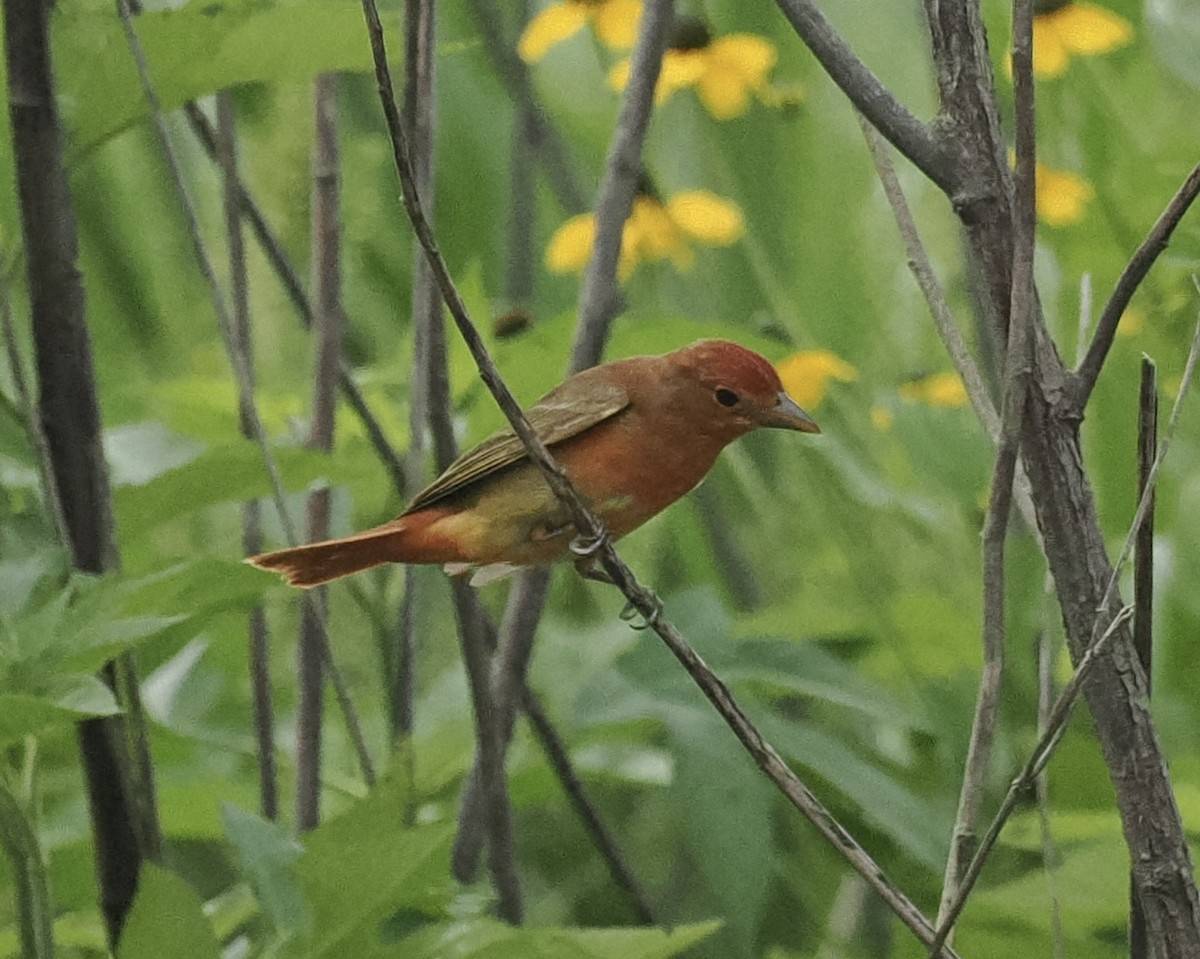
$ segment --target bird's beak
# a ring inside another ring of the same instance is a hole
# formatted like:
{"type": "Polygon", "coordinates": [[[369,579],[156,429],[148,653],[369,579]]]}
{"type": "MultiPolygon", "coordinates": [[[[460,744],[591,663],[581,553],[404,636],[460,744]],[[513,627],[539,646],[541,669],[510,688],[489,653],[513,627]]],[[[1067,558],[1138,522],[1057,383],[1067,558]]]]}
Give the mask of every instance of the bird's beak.
{"type": "Polygon", "coordinates": [[[800,432],[817,434],[821,432],[820,428],[810,416],[784,391],[780,391],[778,395],[778,402],[776,406],[765,413],[760,423],[761,426],[794,430],[800,432]]]}

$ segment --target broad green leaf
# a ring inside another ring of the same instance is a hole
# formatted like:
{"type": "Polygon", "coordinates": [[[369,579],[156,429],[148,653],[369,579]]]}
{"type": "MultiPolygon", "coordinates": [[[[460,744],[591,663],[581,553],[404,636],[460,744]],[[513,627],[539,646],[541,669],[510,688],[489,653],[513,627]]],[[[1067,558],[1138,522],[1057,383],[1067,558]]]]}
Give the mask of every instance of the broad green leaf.
{"type": "Polygon", "coordinates": [[[126,921],[117,950],[117,959],[162,959],[167,956],[188,957],[192,959],[219,959],[221,951],[208,920],[204,915],[202,901],[193,888],[181,878],[148,861],[142,865],[133,906],[126,921]]]}
{"type": "Polygon", "coordinates": [[[39,735],[57,727],[73,725],[83,719],[113,715],[119,712],[119,708],[107,686],[93,675],[58,675],[51,680],[44,691],[37,694],[22,692],[0,692],[0,742],[6,743],[16,741],[27,735],[39,735]]]}
{"type": "Polygon", "coordinates": [[[243,871],[252,884],[265,911],[280,934],[287,935],[301,931],[307,923],[307,912],[302,894],[291,867],[304,850],[302,844],[278,824],[268,821],[227,804],[222,804],[221,813],[226,833],[236,850],[243,871]]]}

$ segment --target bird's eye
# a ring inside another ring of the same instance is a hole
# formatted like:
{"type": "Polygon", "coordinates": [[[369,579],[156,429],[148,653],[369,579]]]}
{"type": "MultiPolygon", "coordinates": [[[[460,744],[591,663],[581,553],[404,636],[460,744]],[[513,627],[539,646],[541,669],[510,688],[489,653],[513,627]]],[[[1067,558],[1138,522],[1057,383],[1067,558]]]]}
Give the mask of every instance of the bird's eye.
{"type": "Polygon", "coordinates": [[[733,391],[719,386],[715,391],[715,399],[723,406],[729,408],[735,406],[739,401],[739,395],[733,391]]]}

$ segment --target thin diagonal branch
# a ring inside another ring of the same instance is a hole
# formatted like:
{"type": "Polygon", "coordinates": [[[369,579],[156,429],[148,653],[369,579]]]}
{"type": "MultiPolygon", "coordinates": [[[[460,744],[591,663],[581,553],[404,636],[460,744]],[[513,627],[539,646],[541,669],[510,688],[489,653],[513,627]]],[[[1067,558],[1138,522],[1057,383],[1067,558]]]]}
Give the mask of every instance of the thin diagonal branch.
{"type": "Polygon", "coordinates": [[[832,79],[860,112],[893,144],[950,197],[959,191],[960,167],[930,127],[911,114],[861,61],[812,0],[777,0],[778,6],[803,41],[832,79]]]}
{"type": "Polygon", "coordinates": [[[1005,549],[1032,361],[1033,273],[1035,231],[1034,180],[1035,162],[1034,101],[1032,67],[1032,0],[1013,0],[1013,61],[1016,104],[1017,158],[1011,305],[1005,365],[1003,403],[999,439],[983,536],[983,662],[978,695],[939,909],[938,928],[944,928],[946,912],[957,896],[961,874],[968,863],[986,784],[998,715],[1004,661],[1005,629],[1005,549]]]}
{"type": "Polygon", "coordinates": [[[1120,319],[1134,294],[1158,257],[1166,248],[1177,225],[1200,193],[1200,165],[1196,165],[1157,220],[1122,272],[1097,322],[1096,330],[1088,349],[1073,378],[1073,403],[1076,414],[1081,416],[1086,406],[1114,340],[1120,319]]]}
{"type": "MultiPolygon", "coordinates": [[[[642,615],[678,659],[766,775],[795,807],[804,813],[827,841],[855,868],[921,942],[931,944],[935,935],[932,925],[807,788],[749,720],[723,682],[709,668],[661,613],[661,600],[639,583],[619,557],[602,528],[587,510],[561,467],[555,462],[503,382],[453,282],[419,202],[410,161],[408,141],[396,107],[382,27],[374,0],[361,0],[375,63],[376,80],[405,204],[419,243],[425,250],[446,304],[478,367],[483,380],[553,492],[572,514],[572,523],[580,536],[595,543],[595,557],[635,610],[642,615]]],[[[957,955],[948,945],[940,953],[948,959],[957,955]]]]}

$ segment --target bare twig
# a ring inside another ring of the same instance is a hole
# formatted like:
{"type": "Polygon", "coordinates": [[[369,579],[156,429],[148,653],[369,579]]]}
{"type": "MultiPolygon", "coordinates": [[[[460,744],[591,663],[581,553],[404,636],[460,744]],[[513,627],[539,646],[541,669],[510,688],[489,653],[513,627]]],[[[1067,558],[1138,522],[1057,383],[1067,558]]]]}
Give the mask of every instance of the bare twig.
{"type": "Polygon", "coordinates": [[[631,213],[641,165],[642,146],[652,110],[654,94],[668,37],[674,18],[674,0],[650,0],[644,5],[636,43],[631,55],[629,80],[615,130],[608,151],[595,209],[596,230],[593,247],[581,288],[578,325],[571,355],[571,370],[580,370],[596,364],[599,360],[612,322],[621,308],[622,300],[617,281],[617,271],[624,225],[631,213]]]}
{"type": "MultiPolygon", "coordinates": [[[[1150,357],[1142,356],[1138,411],[1137,466],[1137,484],[1139,499],[1149,495],[1147,513],[1135,539],[1134,566],[1134,607],[1133,638],[1134,648],[1146,677],[1147,696],[1152,692],[1153,614],[1154,512],[1154,491],[1149,486],[1150,472],[1156,449],[1158,408],[1156,368],[1150,357]]],[[[1147,932],[1145,914],[1134,876],[1130,871],[1130,921],[1129,925],[1130,959],[1151,959],[1152,951],[1147,932]]]]}
{"type": "MultiPolygon", "coordinates": [[[[978,367],[964,339],[928,257],[890,156],[881,136],[861,113],[856,113],[884,191],[906,250],[909,267],[925,298],[938,333],[965,388],[972,407],[993,445],[1000,443],[1000,420],[978,367]]],[[[1028,529],[1042,550],[1041,536],[1025,470],[1018,461],[1015,481],[1017,506],[1028,529]]]]}
{"type": "MultiPolygon", "coordinates": [[[[449,274],[416,194],[406,135],[395,103],[382,28],[374,0],[361,0],[374,56],[376,78],[406,207],[418,240],[425,250],[451,314],[475,360],[481,376],[553,492],[571,512],[573,525],[580,535],[597,543],[595,557],[635,610],[643,616],[692,677],[767,776],[868,883],[921,941],[930,945],[935,933],[930,923],[806,787],[748,719],[727,688],[663,616],[659,599],[638,582],[579,498],[569,480],[533,430],[503,382],[449,274]]],[[[945,958],[957,955],[947,946],[940,951],[945,958]]]]}
{"type": "Polygon", "coordinates": [[[983,662],[980,685],[940,904],[938,926],[943,927],[946,911],[957,895],[960,877],[967,864],[984,793],[996,727],[1003,670],[1005,637],[1005,547],[1031,367],[1035,217],[1034,194],[1035,146],[1032,65],[1032,0],[1013,0],[1013,62],[1017,123],[1017,163],[1011,307],[1005,363],[1003,405],[997,454],[983,536],[983,662]]]}
{"type": "Polygon", "coordinates": [[[1073,402],[1075,413],[1082,415],[1114,339],[1120,319],[1134,294],[1158,257],[1166,248],[1177,225],[1200,193],[1200,165],[1196,165],[1157,220],[1122,272],[1097,322],[1096,330],[1088,349],[1073,378],[1073,402]]]}
{"type": "Polygon", "coordinates": [[[1097,608],[1094,622],[1095,638],[1079,662],[1071,679],[1056,701],[1045,730],[1032,754],[1013,784],[965,873],[958,893],[939,926],[938,942],[944,941],[944,935],[953,926],[978,875],[1005,822],[1015,807],[1020,793],[1030,785],[1047,763],[1087,677],[1109,642],[1133,616],[1133,606],[1124,606],[1106,623],[1106,614],[1116,594],[1116,584],[1152,501],[1159,471],[1167,453],[1180,418],[1184,399],[1194,377],[1200,352],[1200,321],[1197,321],[1176,401],[1153,462],[1147,474],[1145,487],[1101,602],[1097,608]]]}
{"type": "MultiPolygon", "coordinates": [[[[1065,943],[1062,924],[1062,912],[1057,882],[1059,853],[1053,835],[1051,821],[1048,769],[1043,768],[1035,778],[1035,793],[1043,861],[1049,899],[1051,930],[1055,959],[1065,959],[1065,943]]],[[[1039,737],[1044,735],[1048,726],[1054,701],[1054,667],[1055,651],[1050,628],[1039,629],[1037,648],[1038,674],[1038,697],[1037,728],[1039,737]]],[[[1047,593],[1052,589],[1052,582],[1047,575],[1047,593]]]]}
{"type": "Polygon", "coordinates": [[[1075,671],[1050,710],[1046,726],[1024,766],[1013,781],[993,820],[964,872],[956,896],[946,909],[930,949],[931,959],[950,933],[983,867],[1001,832],[1022,796],[1044,769],[1059,741],[1076,702],[1089,675],[1112,639],[1132,616],[1132,607],[1123,607],[1081,659],[1075,671]]]}
{"type": "MultiPolygon", "coordinates": [[[[216,98],[217,120],[216,160],[222,172],[223,208],[229,251],[234,339],[243,356],[247,371],[253,378],[254,366],[248,300],[248,282],[238,181],[236,138],[236,118],[232,95],[227,91],[220,91],[216,98]]],[[[268,626],[262,604],[257,602],[248,615],[248,666],[251,679],[251,695],[259,773],[260,806],[265,818],[275,820],[278,814],[278,785],[275,759],[274,728],[270,675],[268,626]]],[[[261,509],[257,498],[243,504],[242,535],[243,552],[248,556],[262,551],[261,509]]],[[[240,423],[243,436],[252,440],[248,423],[240,423]]]]}
{"type": "MultiPolygon", "coordinates": [[[[288,545],[297,545],[295,528],[286,507],[281,477],[255,403],[252,380],[234,340],[232,320],[200,231],[199,222],[176,155],[162,118],[161,105],[152,83],[147,60],[135,28],[128,0],[117,0],[118,11],[149,109],[153,125],[177,195],[200,271],[208,289],[222,339],[232,369],[239,402],[239,410],[260,452],[270,483],[273,501],[288,545]]],[[[374,773],[357,714],[334,662],[326,634],[322,631],[325,659],[365,780],[373,781],[374,773]]]]}
{"type": "Polygon", "coordinates": [[[952,197],[958,192],[961,170],[957,162],[930,128],[909,112],[859,59],[812,0],[777,0],[778,5],[797,33],[831,78],[872,125],[948,195],[952,197]]]}

